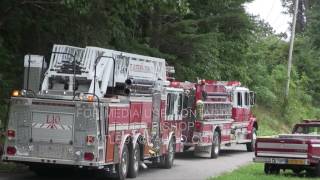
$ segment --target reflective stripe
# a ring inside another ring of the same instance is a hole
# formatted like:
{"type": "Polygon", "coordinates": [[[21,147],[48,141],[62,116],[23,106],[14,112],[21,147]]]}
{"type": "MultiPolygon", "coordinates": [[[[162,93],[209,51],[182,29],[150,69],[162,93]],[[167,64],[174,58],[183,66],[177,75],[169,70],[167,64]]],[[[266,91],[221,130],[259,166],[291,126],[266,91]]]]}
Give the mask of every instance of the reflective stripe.
{"type": "Polygon", "coordinates": [[[285,143],[287,144],[281,143],[266,143],[258,142],[257,144],[257,148],[261,148],[276,149],[293,149],[306,150],[308,149],[308,145],[306,144],[291,144],[285,143]]]}
{"type": "Polygon", "coordinates": [[[116,103],[112,103],[108,105],[110,106],[108,107],[129,107],[129,104],[120,104],[116,103]]]}
{"type": "Polygon", "coordinates": [[[316,148],[320,148],[320,144],[311,144],[312,147],[316,148]]]}
{"type": "Polygon", "coordinates": [[[261,151],[263,152],[259,151],[261,152],[257,152],[257,156],[263,156],[278,157],[287,157],[302,158],[307,158],[307,154],[305,153],[289,153],[288,155],[288,152],[283,152],[267,151],[261,151]]]}
{"type": "Polygon", "coordinates": [[[106,163],[102,161],[98,162],[92,161],[86,161],[80,160],[82,161],[68,160],[61,159],[47,158],[31,157],[13,156],[4,156],[3,155],[2,160],[7,161],[13,161],[22,162],[20,161],[27,162],[32,162],[43,163],[43,159],[44,160],[48,163],[46,164],[53,164],[53,161],[55,161],[54,164],[69,165],[75,166],[73,165],[86,166],[95,167],[108,165],[110,164],[114,164],[114,162],[106,163]],[[50,162],[49,163],[46,161],[50,160],[50,162]]]}
{"type": "Polygon", "coordinates": [[[147,124],[145,123],[131,123],[129,124],[110,124],[109,127],[109,131],[113,131],[118,130],[116,131],[125,130],[141,129],[143,129],[147,128],[147,124]]]}

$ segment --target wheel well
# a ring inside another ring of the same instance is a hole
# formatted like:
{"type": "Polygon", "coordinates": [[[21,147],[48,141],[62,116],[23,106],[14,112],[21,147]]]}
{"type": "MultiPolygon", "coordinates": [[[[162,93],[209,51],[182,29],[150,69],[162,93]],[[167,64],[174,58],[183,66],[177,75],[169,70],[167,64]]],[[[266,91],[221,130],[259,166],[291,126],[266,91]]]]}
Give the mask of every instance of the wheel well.
{"type": "Polygon", "coordinates": [[[130,151],[132,148],[132,137],[130,136],[128,136],[125,141],[124,144],[125,145],[127,146],[130,151]]]}

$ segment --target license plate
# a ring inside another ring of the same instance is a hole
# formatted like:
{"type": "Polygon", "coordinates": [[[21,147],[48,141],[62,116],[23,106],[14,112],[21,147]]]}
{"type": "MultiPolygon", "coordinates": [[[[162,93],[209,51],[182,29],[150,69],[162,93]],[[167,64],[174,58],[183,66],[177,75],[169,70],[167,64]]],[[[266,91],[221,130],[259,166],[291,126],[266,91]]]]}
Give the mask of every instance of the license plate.
{"type": "Polygon", "coordinates": [[[297,159],[288,159],[288,164],[300,165],[304,165],[305,164],[305,160],[297,159]]]}
{"type": "Polygon", "coordinates": [[[277,159],[272,159],[271,158],[270,163],[277,164],[286,164],[287,163],[286,159],[282,159],[276,158],[277,159]]]}
{"type": "Polygon", "coordinates": [[[40,145],[39,148],[39,156],[45,157],[48,158],[61,158],[61,157],[63,154],[63,150],[61,146],[57,145],[40,145]]]}

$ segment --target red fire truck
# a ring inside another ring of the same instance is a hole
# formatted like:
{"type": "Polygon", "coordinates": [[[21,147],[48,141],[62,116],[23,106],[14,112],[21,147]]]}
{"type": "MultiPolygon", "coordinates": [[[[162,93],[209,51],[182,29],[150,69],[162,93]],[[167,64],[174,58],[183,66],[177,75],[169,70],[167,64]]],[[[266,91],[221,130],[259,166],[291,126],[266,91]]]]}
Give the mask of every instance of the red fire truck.
{"type": "Polygon", "coordinates": [[[76,168],[95,169],[121,179],[128,177],[135,178],[138,174],[140,165],[145,167],[144,160],[149,160],[163,168],[171,168],[174,160],[174,153],[182,151],[181,138],[181,133],[177,127],[170,125],[175,118],[182,118],[182,113],[178,105],[184,89],[171,87],[166,79],[166,65],[164,59],[157,58],[93,47],[81,48],[63,45],[54,45],[49,66],[45,73],[41,73],[46,66],[43,56],[25,55],[25,78],[24,91],[14,91],[12,95],[4,156],[1,158],[5,161],[22,163],[30,166],[30,169],[42,175],[46,170],[62,166],[76,168]]]}
{"type": "Polygon", "coordinates": [[[251,108],[254,104],[254,93],[247,88],[241,86],[240,82],[233,81],[229,82],[225,82],[209,80],[202,80],[195,84],[187,82],[171,82],[171,86],[184,89],[182,109],[184,110],[183,115],[183,120],[181,121],[179,126],[182,130],[182,140],[184,151],[194,146],[194,155],[201,157],[217,158],[219,154],[221,146],[229,146],[233,144],[245,144],[249,152],[253,151],[256,137],[256,132],[258,129],[258,123],[252,113],[251,108]]]}

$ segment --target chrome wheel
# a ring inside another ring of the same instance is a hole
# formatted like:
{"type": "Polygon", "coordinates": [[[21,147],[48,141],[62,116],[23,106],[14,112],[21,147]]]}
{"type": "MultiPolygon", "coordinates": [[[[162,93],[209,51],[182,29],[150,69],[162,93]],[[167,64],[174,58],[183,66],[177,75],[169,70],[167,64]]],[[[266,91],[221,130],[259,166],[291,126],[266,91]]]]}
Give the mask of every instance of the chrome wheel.
{"type": "Polygon", "coordinates": [[[246,144],[247,148],[248,153],[249,152],[253,152],[255,149],[255,145],[257,137],[256,130],[256,128],[254,128],[252,129],[251,142],[246,144]]]}
{"type": "Polygon", "coordinates": [[[216,135],[214,142],[215,146],[214,149],[214,153],[217,154],[219,153],[219,140],[217,136],[216,135]]]}
{"type": "Polygon", "coordinates": [[[119,162],[116,166],[116,170],[115,179],[120,180],[124,180],[127,176],[128,172],[129,160],[129,154],[128,147],[125,145],[124,144],[121,154],[121,158],[120,156],[119,162]]]}
{"type": "Polygon", "coordinates": [[[141,159],[140,150],[140,146],[137,142],[133,148],[133,144],[132,146],[131,151],[129,153],[129,160],[128,177],[130,178],[134,178],[138,176],[139,170],[139,163],[141,159]]]}
{"type": "Polygon", "coordinates": [[[210,158],[217,158],[219,156],[220,150],[220,133],[218,131],[214,131],[213,137],[213,141],[211,147],[211,154],[210,158]]]}
{"type": "Polygon", "coordinates": [[[173,162],[174,160],[174,152],[175,154],[174,148],[174,144],[172,140],[169,145],[168,154],[168,158],[170,162],[173,162]]]}
{"type": "Polygon", "coordinates": [[[137,171],[138,171],[139,167],[140,156],[139,147],[135,148],[133,159],[134,163],[134,170],[137,171]]]}
{"type": "Polygon", "coordinates": [[[160,159],[160,167],[168,169],[172,168],[174,159],[175,157],[175,139],[173,138],[171,138],[170,143],[169,141],[167,153],[161,156],[160,159]]]}
{"type": "Polygon", "coordinates": [[[128,156],[127,151],[124,151],[122,154],[121,162],[121,166],[122,172],[123,174],[127,174],[127,171],[128,167],[127,169],[128,160],[128,156]]]}
{"type": "Polygon", "coordinates": [[[255,145],[257,137],[256,131],[254,128],[254,131],[252,135],[252,140],[253,150],[255,147],[255,145]]]}

